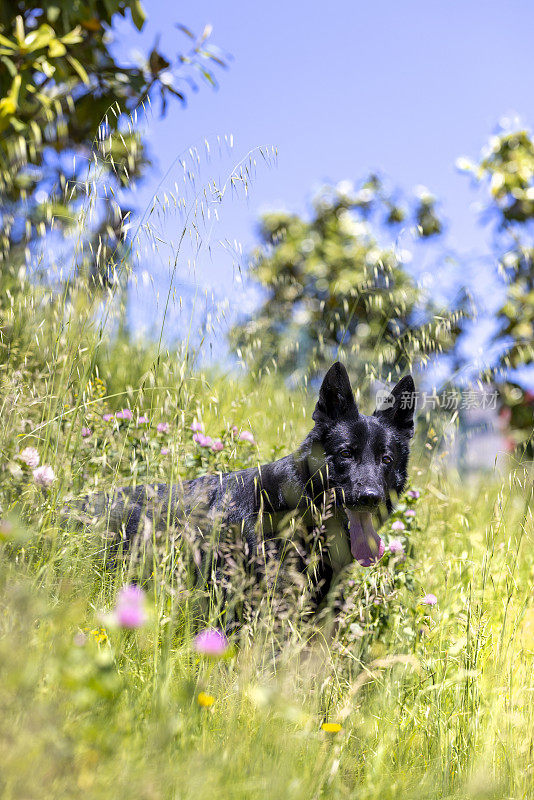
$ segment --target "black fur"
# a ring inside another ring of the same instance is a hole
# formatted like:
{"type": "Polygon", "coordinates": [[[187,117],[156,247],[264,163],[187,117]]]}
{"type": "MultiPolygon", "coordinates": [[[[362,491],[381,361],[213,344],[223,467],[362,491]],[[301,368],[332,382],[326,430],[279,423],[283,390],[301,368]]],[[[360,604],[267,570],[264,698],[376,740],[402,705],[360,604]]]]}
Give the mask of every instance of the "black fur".
{"type": "MultiPolygon", "coordinates": [[[[413,425],[413,408],[403,401],[403,395],[414,391],[413,379],[407,375],[394,388],[387,408],[367,417],[358,411],[345,367],[337,361],[328,371],[322,383],[317,404],[313,414],[314,426],[297,451],[274,462],[258,467],[221,475],[208,475],[169,489],[166,484],[119,490],[107,507],[112,526],[121,525],[125,541],[130,542],[138,535],[148,509],[158,508],[158,516],[173,523],[195,514],[197,530],[207,529],[216,518],[226,528],[240,528],[248,551],[251,555],[257,552],[264,539],[272,539],[281,525],[286,524],[288,514],[295,513],[309,529],[316,523],[312,509],[323,510],[329,499],[333,499],[333,508],[324,531],[338,527],[345,545],[342,555],[333,555],[325,541],[321,551],[320,565],[315,569],[313,593],[317,602],[328,593],[333,576],[343,563],[351,560],[346,508],[375,513],[382,517],[391,512],[395,498],[404,490],[413,425]]],[[[306,557],[303,553],[302,569],[306,569],[306,557]]]]}

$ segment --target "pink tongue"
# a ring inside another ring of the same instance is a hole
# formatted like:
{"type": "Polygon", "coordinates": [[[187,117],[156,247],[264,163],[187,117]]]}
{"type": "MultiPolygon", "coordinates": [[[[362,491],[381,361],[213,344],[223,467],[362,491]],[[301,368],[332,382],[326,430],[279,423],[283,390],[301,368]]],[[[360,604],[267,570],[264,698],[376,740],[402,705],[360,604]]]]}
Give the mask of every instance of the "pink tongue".
{"type": "Polygon", "coordinates": [[[382,540],[373,527],[371,514],[366,512],[357,512],[346,509],[349,522],[349,529],[352,555],[361,565],[367,567],[371,565],[381,558],[385,550],[384,545],[382,540]]]}

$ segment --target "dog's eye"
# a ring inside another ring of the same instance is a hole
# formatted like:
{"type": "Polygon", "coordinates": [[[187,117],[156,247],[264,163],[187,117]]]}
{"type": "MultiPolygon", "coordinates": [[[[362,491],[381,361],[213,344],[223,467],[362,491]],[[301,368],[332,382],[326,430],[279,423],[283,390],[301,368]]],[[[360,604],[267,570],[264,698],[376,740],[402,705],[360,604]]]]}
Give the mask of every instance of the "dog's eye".
{"type": "Polygon", "coordinates": [[[390,464],[393,462],[393,458],[389,455],[388,454],[384,454],[382,457],[382,462],[386,464],[390,464]]]}
{"type": "Polygon", "coordinates": [[[342,458],[351,458],[352,455],[350,450],[346,449],[344,449],[339,452],[339,456],[342,458]]]}

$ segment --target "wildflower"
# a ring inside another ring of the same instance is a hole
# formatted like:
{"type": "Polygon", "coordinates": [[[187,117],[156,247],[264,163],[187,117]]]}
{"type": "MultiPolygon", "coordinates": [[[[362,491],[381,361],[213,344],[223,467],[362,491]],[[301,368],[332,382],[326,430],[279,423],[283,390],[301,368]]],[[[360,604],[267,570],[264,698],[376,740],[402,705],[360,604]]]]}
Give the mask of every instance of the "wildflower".
{"type": "Polygon", "coordinates": [[[90,635],[93,639],[98,645],[103,644],[108,644],[109,642],[108,636],[105,629],[101,627],[90,630],[90,635]]]}
{"type": "Polygon", "coordinates": [[[433,606],[437,604],[437,598],[434,594],[430,593],[429,593],[424,596],[420,602],[423,605],[433,606]]]}
{"type": "Polygon", "coordinates": [[[336,733],[341,732],[342,728],[341,724],[337,723],[329,722],[325,722],[321,724],[321,729],[328,733],[336,733]]]}
{"type": "Polygon", "coordinates": [[[392,539],[389,543],[388,548],[391,554],[404,554],[404,547],[402,543],[399,539],[392,539]]]}
{"type": "Polygon", "coordinates": [[[195,638],[193,643],[193,647],[196,652],[202,655],[215,657],[219,657],[225,654],[228,648],[228,641],[224,633],[218,629],[208,628],[199,633],[195,638]]]}
{"type": "Polygon", "coordinates": [[[53,483],[55,479],[55,475],[53,469],[47,465],[43,465],[33,470],[33,476],[36,484],[45,487],[49,487],[53,483]]]}
{"type": "Polygon", "coordinates": [[[217,439],[218,440],[214,440],[211,446],[211,449],[215,452],[219,452],[223,450],[224,446],[221,440],[217,439]]]}
{"type": "Polygon", "coordinates": [[[397,520],[392,523],[391,528],[393,530],[398,530],[400,531],[405,529],[405,525],[401,520],[397,520]]]}
{"type": "Polygon", "coordinates": [[[213,443],[212,437],[206,436],[200,432],[193,434],[193,440],[202,447],[211,447],[213,443]]]}
{"type": "Polygon", "coordinates": [[[13,535],[14,531],[14,527],[12,523],[6,519],[2,519],[4,520],[0,520],[0,541],[5,540],[9,538],[13,535]]]}
{"type": "Polygon", "coordinates": [[[122,409],[121,411],[117,412],[116,417],[118,419],[123,419],[127,421],[131,421],[133,418],[133,413],[128,409],[122,409]]]}
{"type": "Polygon", "coordinates": [[[22,451],[18,456],[19,460],[23,462],[27,467],[34,469],[38,466],[40,461],[40,457],[39,453],[37,449],[33,447],[25,447],[22,451]]]}
{"type": "Polygon", "coordinates": [[[409,509],[405,511],[405,517],[412,518],[416,516],[416,514],[415,510],[411,509],[409,509]]]}
{"type": "Polygon", "coordinates": [[[107,413],[102,416],[103,421],[107,422],[113,419],[114,418],[114,414],[110,413],[107,413]]]}
{"type": "Polygon", "coordinates": [[[82,438],[87,438],[91,436],[92,432],[90,428],[83,426],[81,430],[81,434],[82,438]]]}
{"type": "Polygon", "coordinates": [[[240,433],[239,438],[241,440],[246,441],[252,444],[255,444],[255,441],[252,432],[248,431],[249,430],[245,430],[240,433]]]}
{"type": "Polygon", "coordinates": [[[145,595],[142,589],[133,583],[124,587],[119,591],[115,608],[113,614],[114,621],[122,628],[132,629],[140,627],[145,623],[147,618],[145,606],[145,595]]]}
{"type": "Polygon", "coordinates": [[[235,425],[234,424],[231,428],[231,432],[233,436],[237,436],[239,432],[238,427],[235,425]]]}
{"type": "Polygon", "coordinates": [[[79,631],[74,635],[73,641],[74,643],[77,647],[83,647],[86,643],[88,638],[86,633],[79,631]]]}
{"type": "Polygon", "coordinates": [[[157,424],[157,432],[159,433],[163,433],[165,434],[169,432],[169,424],[166,422],[161,422],[157,424]]]}
{"type": "Polygon", "coordinates": [[[192,424],[191,423],[190,429],[195,432],[202,432],[204,427],[202,422],[198,421],[195,419],[192,424]]]}
{"type": "Polygon", "coordinates": [[[163,455],[167,455],[169,453],[169,449],[166,447],[162,447],[160,452],[162,456],[163,455]]]}
{"type": "Polygon", "coordinates": [[[209,694],[204,692],[200,692],[197,697],[197,701],[200,706],[206,708],[211,707],[215,701],[215,697],[209,694]]]}
{"type": "Polygon", "coordinates": [[[407,496],[413,499],[418,499],[420,496],[420,492],[417,490],[410,490],[407,492],[407,496]]]}
{"type": "Polygon", "coordinates": [[[144,424],[148,424],[149,423],[149,419],[147,416],[143,415],[140,415],[138,419],[138,425],[144,424]]]}

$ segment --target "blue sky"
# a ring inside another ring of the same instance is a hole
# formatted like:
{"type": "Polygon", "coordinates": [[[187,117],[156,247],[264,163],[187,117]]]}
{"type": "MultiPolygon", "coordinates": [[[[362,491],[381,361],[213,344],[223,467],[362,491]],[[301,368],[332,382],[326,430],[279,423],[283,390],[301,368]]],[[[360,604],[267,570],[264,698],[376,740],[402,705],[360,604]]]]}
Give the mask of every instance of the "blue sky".
{"type": "MultiPolygon", "coordinates": [[[[260,212],[267,207],[283,207],[305,212],[312,190],[324,181],[357,180],[377,168],[408,193],[416,184],[424,184],[439,198],[448,225],[447,240],[462,254],[463,272],[476,286],[485,280],[473,255],[486,251],[490,232],[481,226],[473,203],[480,199],[467,177],[456,170],[455,161],[460,154],[475,158],[502,115],[517,112],[527,125],[533,120],[532,45],[534,6],[526,0],[454,2],[333,2],[329,4],[275,2],[265,3],[171,2],[144,0],[149,22],[140,36],[125,22],[116,29],[122,52],[151,45],[159,33],[162,50],[173,54],[184,47],[184,38],[172,23],[181,22],[198,32],[207,22],[213,25],[212,41],[234,57],[227,71],[219,71],[220,87],[215,94],[207,87],[190,97],[187,109],[172,104],[164,120],[154,114],[147,131],[156,164],[135,198],[141,208],[148,203],[162,176],[179,152],[217,134],[234,134],[233,160],[262,144],[275,145],[278,150],[277,167],[258,169],[249,198],[229,203],[215,237],[241,241],[246,252],[255,241],[254,226],[260,212]]],[[[227,271],[213,254],[197,263],[196,280],[226,290],[232,282],[227,271]]],[[[157,284],[163,281],[164,262],[153,268],[157,284]]]]}

